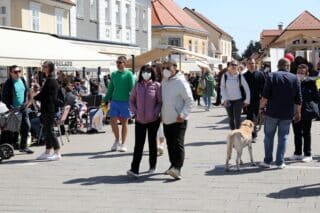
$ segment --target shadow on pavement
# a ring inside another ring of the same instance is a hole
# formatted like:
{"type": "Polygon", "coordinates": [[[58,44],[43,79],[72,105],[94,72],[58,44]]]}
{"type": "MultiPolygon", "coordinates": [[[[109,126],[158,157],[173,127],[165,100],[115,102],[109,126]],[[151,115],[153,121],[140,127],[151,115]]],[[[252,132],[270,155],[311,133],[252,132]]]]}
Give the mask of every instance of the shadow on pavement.
{"type": "Polygon", "coordinates": [[[225,169],[225,165],[216,165],[214,168],[214,169],[207,171],[204,173],[208,176],[228,176],[241,175],[253,173],[258,173],[264,171],[269,171],[274,169],[264,169],[260,167],[256,166],[251,166],[250,163],[245,163],[245,164],[240,166],[240,172],[236,170],[235,164],[230,166],[230,171],[226,172],[225,169]]]}
{"type": "Polygon", "coordinates": [[[315,197],[320,196],[320,183],[315,184],[293,187],[281,190],[278,192],[268,194],[267,197],[277,199],[287,199],[296,198],[311,197],[315,197]]]}
{"type": "Polygon", "coordinates": [[[211,125],[207,126],[198,126],[194,128],[207,128],[211,130],[224,130],[229,129],[229,126],[224,126],[220,127],[222,126],[218,127],[217,125],[211,125]]]}
{"type": "Polygon", "coordinates": [[[1,166],[1,164],[3,165],[18,164],[24,164],[31,163],[40,162],[38,161],[37,161],[33,159],[31,160],[5,160],[0,163],[1,166]]]}
{"type": "Polygon", "coordinates": [[[118,157],[131,156],[134,154],[132,153],[116,153],[114,154],[102,155],[98,155],[90,157],[88,158],[90,159],[94,159],[109,158],[114,158],[118,157]]]}
{"type": "Polygon", "coordinates": [[[189,146],[194,147],[202,146],[213,145],[222,145],[226,144],[226,141],[218,141],[206,142],[200,141],[202,142],[194,142],[185,144],[185,147],[189,146]]]}
{"type": "Polygon", "coordinates": [[[74,153],[70,153],[62,154],[62,157],[74,157],[85,156],[89,156],[93,155],[91,156],[105,154],[110,152],[112,151],[104,151],[102,152],[90,152],[74,153]]]}
{"type": "Polygon", "coordinates": [[[99,176],[87,178],[82,178],[74,179],[67,181],[63,182],[63,184],[79,184],[83,186],[97,185],[100,184],[124,184],[137,183],[141,183],[151,181],[161,181],[164,183],[169,183],[177,181],[171,178],[156,178],[153,176],[164,175],[161,173],[156,173],[154,174],[146,175],[142,175],[137,179],[130,177],[126,175],[108,176],[99,176]]]}

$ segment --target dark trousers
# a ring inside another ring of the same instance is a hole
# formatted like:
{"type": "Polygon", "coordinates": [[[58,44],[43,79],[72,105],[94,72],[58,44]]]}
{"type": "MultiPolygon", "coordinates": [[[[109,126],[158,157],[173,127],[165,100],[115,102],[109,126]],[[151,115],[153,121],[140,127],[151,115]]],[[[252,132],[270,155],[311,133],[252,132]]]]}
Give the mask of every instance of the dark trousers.
{"type": "Polygon", "coordinates": [[[215,105],[220,105],[221,103],[221,91],[220,86],[218,87],[216,87],[216,91],[217,93],[216,97],[216,101],[215,105]]]}
{"type": "Polygon", "coordinates": [[[226,107],[227,112],[229,120],[229,125],[231,130],[238,129],[240,128],[241,120],[242,102],[241,98],[240,100],[230,101],[229,101],[230,103],[228,107],[226,107]]]}
{"type": "Polygon", "coordinates": [[[50,149],[54,148],[54,150],[60,149],[60,147],[59,143],[55,134],[54,127],[55,117],[55,113],[44,113],[41,115],[41,119],[43,126],[43,130],[46,136],[46,149],[50,149]]]}
{"type": "MultiPolygon", "coordinates": [[[[253,103],[250,104],[247,108],[247,119],[252,121],[252,122],[256,124],[258,119],[259,111],[259,101],[261,100],[254,100],[253,103]]],[[[252,134],[252,137],[255,138],[257,137],[257,127],[255,124],[254,130],[252,134]]]]}
{"type": "Polygon", "coordinates": [[[135,127],[135,143],[133,160],[131,166],[131,170],[136,173],[139,173],[139,168],[143,153],[144,143],[145,145],[146,134],[148,131],[149,152],[149,159],[150,169],[155,169],[157,160],[157,133],[160,123],[160,119],[157,120],[157,121],[145,124],[140,123],[136,120],[135,127]]]}
{"type": "Polygon", "coordinates": [[[303,146],[303,151],[305,156],[311,156],[311,132],[312,120],[301,120],[300,122],[296,123],[293,122],[294,138],[295,146],[295,150],[294,154],[297,155],[302,155],[302,138],[304,143],[303,146]]]}
{"type": "Polygon", "coordinates": [[[173,167],[180,170],[183,165],[185,156],[184,146],[184,142],[185,134],[187,126],[187,121],[182,122],[184,123],[175,123],[167,125],[165,124],[163,125],[164,129],[164,134],[166,138],[168,150],[169,158],[171,165],[171,167],[173,167]]]}

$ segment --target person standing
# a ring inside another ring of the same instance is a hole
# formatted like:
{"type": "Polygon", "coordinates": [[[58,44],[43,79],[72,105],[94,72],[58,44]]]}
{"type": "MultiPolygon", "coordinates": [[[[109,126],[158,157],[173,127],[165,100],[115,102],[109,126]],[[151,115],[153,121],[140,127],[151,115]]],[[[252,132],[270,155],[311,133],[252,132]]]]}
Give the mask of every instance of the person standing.
{"type": "MultiPolygon", "coordinates": [[[[261,97],[265,82],[265,78],[264,74],[260,71],[258,71],[257,72],[255,59],[251,58],[247,60],[247,72],[243,75],[247,82],[250,89],[251,98],[250,99],[250,103],[246,110],[247,114],[247,119],[253,121],[251,122],[257,123],[259,112],[259,106],[261,97]]],[[[252,135],[253,141],[254,143],[257,136],[257,129],[256,124],[252,135]]]]}
{"type": "Polygon", "coordinates": [[[160,124],[161,98],[161,90],[160,83],[156,82],[156,77],[155,73],[152,68],[147,67],[143,66],[140,71],[138,78],[138,81],[132,91],[130,97],[130,111],[136,115],[135,130],[135,143],[133,159],[131,166],[131,168],[127,173],[129,176],[138,177],[139,173],[139,167],[142,157],[143,151],[146,135],[148,132],[149,152],[149,164],[150,166],[149,173],[154,173],[156,168],[157,158],[157,132],[160,124]]]}
{"type": "Polygon", "coordinates": [[[212,105],[219,106],[221,103],[221,93],[220,84],[222,76],[227,70],[228,69],[223,69],[223,65],[221,64],[218,65],[219,72],[215,75],[216,85],[216,102],[212,105]]]}
{"type": "Polygon", "coordinates": [[[127,150],[125,144],[127,136],[128,123],[128,119],[131,117],[129,109],[129,99],[130,93],[135,83],[134,77],[131,71],[127,70],[126,67],[127,60],[125,56],[120,56],[117,60],[117,66],[118,70],[112,73],[109,85],[108,90],[105,97],[104,96],[104,101],[107,105],[111,101],[109,113],[111,120],[111,126],[115,137],[115,141],[111,148],[111,151],[115,151],[119,150],[121,152],[126,152],[127,150]],[[118,123],[119,118],[122,127],[121,136],[122,141],[120,142],[119,130],[118,123]]]}
{"type": "Polygon", "coordinates": [[[319,113],[318,104],[320,99],[318,90],[315,84],[315,81],[308,77],[308,66],[304,64],[298,65],[297,74],[298,79],[301,83],[302,100],[301,117],[301,121],[292,123],[293,125],[294,136],[295,148],[294,155],[289,158],[291,160],[301,160],[304,162],[312,162],[311,147],[311,132],[312,120],[318,117],[319,113]],[[304,157],[302,154],[302,141],[303,143],[303,147],[304,157]]]}
{"type": "Polygon", "coordinates": [[[178,72],[177,68],[177,64],[173,61],[165,62],[163,66],[163,75],[164,79],[162,82],[162,118],[164,126],[164,133],[166,138],[168,149],[169,159],[171,164],[170,168],[165,173],[177,179],[181,179],[181,169],[183,165],[185,153],[184,148],[184,140],[185,134],[187,127],[187,121],[192,108],[193,99],[191,89],[188,83],[185,79],[183,75],[178,72]]]}
{"type": "Polygon", "coordinates": [[[56,161],[61,159],[60,146],[57,138],[55,134],[54,127],[56,113],[58,112],[58,95],[59,85],[57,81],[54,76],[55,66],[53,62],[49,61],[45,61],[43,64],[43,71],[46,79],[44,84],[39,94],[34,97],[34,100],[40,101],[41,105],[41,110],[40,108],[41,116],[41,120],[46,138],[46,148],[45,152],[40,155],[36,160],[43,160],[56,161]],[[51,155],[50,153],[53,147],[54,153],[51,155]]]}
{"type": "Polygon", "coordinates": [[[6,131],[3,132],[2,137],[7,139],[15,146],[17,146],[18,138],[20,134],[21,139],[19,148],[21,152],[28,154],[33,154],[34,152],[27,147],[28,136],[31,126],[27,109],[28,101],[28,88],[26,84],[25,80],[22,76],[22,72],[21,68],[16,65],[10,67],[9,75],[11,75],[4,84],[3,89],[2,96],[2,100],[6,105],[8,109],[18,108],[22,114],[21,126],[19,132],[19,133],[15,133],[6,131]]]}
{"type": "Polygon", "coordinates": [[[250,103],[250,90],[248,85],[244,77],[239,73],[238,68],[238,62],[234,60],[230,62],[230,66],[228,70],[222,77],[220,85],[221,85],[221,90],[222,102],[227,111],[229,120],[229,125],[231,130],[238,129],[240,126],[241,120],[241,116],[242,106],[247,107],[250,103]]]}
{"type": "Polygon", "coordinates": [[[201,67],[202,73],[203,73],[201,81],[205,82],[204,83],[203,94],[202,94],[204,101],[206,109],[206,111],[210,111],[212,102],[211,99],[211,97],[215,97],[215,90],[214,92],[215,85],[215,81],[213,76],[210,72],[209,68],[205,67],[201,67]]]}
{"type": "Polygon", "coordinates": [[[270,73],[268,77],[262,94],[262,98],[260,102],[260,113],[265,113],[264,131],[265,135],[264,142],[265,156],[263,162],[261,162],[260,166],[266,168],[270,168],[271,163],[273,160],[273,150],[274,138],[277,128],[278,130],[278,142],[276,158],[276,166],[280,169],[286,168],[285,167],[284,157],[287,145],[290,127],[293,118],[295,123],[299,122],[301,119],[301,106],[302,100],[300,83],[295,74],[290,73],[290,61],[284,58],[279,60],[278,66],[279,71],[270,73]]]}

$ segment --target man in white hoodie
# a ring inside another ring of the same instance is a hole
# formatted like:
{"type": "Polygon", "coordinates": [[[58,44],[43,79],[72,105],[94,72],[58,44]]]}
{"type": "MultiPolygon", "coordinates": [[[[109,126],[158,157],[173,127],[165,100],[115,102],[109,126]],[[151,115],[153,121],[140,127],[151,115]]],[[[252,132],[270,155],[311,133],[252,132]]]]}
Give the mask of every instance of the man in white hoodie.
{"type": "Polygon", "coordinates": [[[193,98],[190,86],[181,73],[177,69],[177,64],[172,61],[163,63],[163,71],[162,92],[162,118],[164,126],[164,133],[166,138],[168,150],[169,158],[171,164],[170,168],[165,173],[177,179],[181,179],[181,175],[180,172],[183,165],[185,152],[184,151],[184,139],[187,126],[187,121],[192,108],[193,98]]]}

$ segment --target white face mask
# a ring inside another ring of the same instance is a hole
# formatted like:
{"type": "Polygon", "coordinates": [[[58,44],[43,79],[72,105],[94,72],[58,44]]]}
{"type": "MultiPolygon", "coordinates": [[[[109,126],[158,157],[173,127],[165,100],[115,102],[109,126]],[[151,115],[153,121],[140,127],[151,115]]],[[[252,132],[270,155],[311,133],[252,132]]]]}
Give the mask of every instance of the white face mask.
{"type": "Polygon", "coordinates": [[[163,72],[163,77],[167,79],[173,74],[167,69],[164,69],[163,72]]]}
{"type": "Polygon", "coordinates": [[[306,75],[300,74],[298,74],[296,75],[299,81],[300,81],[304,80],[305,76],[306,75]]]}
{"type": "Polygon", "coordinates": [[[143,79],[146,81],[150,80],[151,76],[151,73],[145,72],[143,72],[142,75],[143,79]]]}

